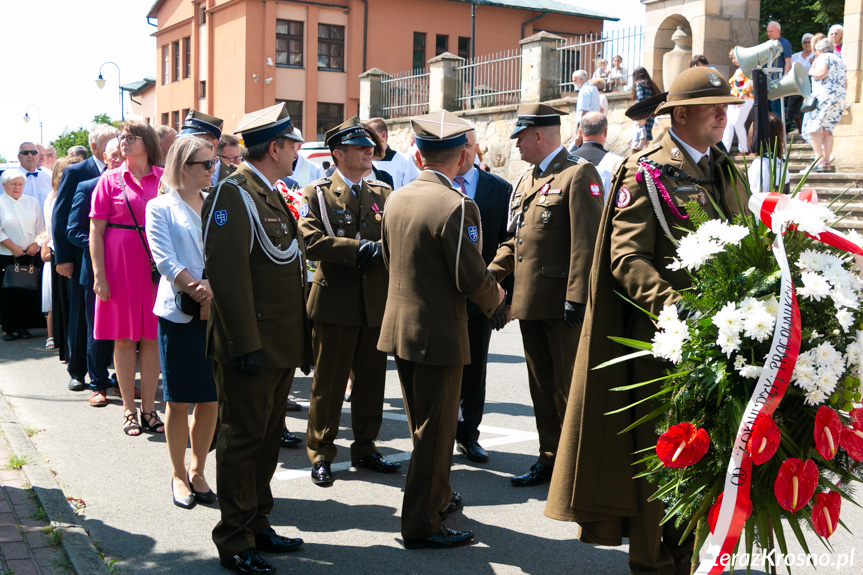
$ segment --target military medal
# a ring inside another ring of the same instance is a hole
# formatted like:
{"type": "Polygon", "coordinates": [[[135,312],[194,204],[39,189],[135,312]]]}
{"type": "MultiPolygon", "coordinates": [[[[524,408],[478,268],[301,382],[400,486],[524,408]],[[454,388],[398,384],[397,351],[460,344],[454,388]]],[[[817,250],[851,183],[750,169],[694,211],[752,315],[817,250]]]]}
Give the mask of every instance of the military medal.
{"type": "Polygon", "coordinates": [[[542,222],[546,224],[548,223],[551,217],[551,212],[548,210],[544,210],[541,215],[542,222]]]}
{"type": "Polygon", "coordinates": [[[345,232],[343,228],[339,228],[336,233],[339,237],[343,237],[345,236],[345,232]]]}
{"type": "Polygon", "coordinates": [[[706,206],[707,202],[707,199],[705,194],[703,190],[698,191],[698,201],[700,205],[705,206],[706,206]]]}
{"type": "Polygon", "coordinates": [[[349,212],[345,214],[345,222],[348,226],[349,225],[352,223],[352,216],[349,212]]]}
{"type": "Polygon", "coordinates": [[[542,196],[547,194],[549,189],[550,189],[550,185],[549,183],[545,183],[541,188],[539,192],[542,196]]]}
{"type": "Polygon", "coordinates": [[[382,216],[380,212],[376,212],[374,216],[375,220],[379,222],[382,220],[382,216]]]}

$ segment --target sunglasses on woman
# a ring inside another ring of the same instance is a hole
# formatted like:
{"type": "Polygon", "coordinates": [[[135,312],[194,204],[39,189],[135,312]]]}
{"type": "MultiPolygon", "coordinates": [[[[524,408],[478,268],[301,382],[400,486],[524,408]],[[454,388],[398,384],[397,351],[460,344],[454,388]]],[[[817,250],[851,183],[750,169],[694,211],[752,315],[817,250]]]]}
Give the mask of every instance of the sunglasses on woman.
{"type": "Polygon", "coordinates": [[[199,164],[203,166],[205,170],[209,170],[215,165],[216,159],[209,159],[211,160],[199,161],[188,161],[184,163],[187,165],[192,165],[199,164]]]}

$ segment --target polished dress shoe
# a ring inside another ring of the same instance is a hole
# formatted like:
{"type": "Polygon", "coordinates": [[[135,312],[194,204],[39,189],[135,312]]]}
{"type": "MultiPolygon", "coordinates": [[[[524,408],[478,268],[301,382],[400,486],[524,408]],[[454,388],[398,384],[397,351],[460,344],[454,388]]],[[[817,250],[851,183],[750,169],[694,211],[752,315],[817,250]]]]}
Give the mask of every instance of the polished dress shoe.
{"type": "Polygon", "coordinates": [[[89,405],[95,407],[103,407],[109,404],[108,402],[105,390],[98,390],[92,392],[89,400],[89,405]]]}
{"type": "Polygon", "coordinates": [[[303,544],[303,540],[299,538],[290,538],[278,535],[271,527],[255,535],[255,545],[258,550],[271,553],[285,553],[295,551],[303,544]]]}
{"type": "Polygon", "coordinates": [[[367,468],[380,473],[392,473],[397,472],[400,468],[402,464],[391,462],[379,453],[376,452],[362,458],[352,460],[352,466],[359,468],[367,468]]]}
{"type": "Polygon", "coordinates": [[[276,573],[276,568],[261,558],[257,550],[253,546],[232,556],[228,557],[220,557],[221,565],[231,570],[244,575],[271,575],[276,573]]]}
{"type": "Polygon", "coordinates": [[[172,496],[174,504],[179,507],[186,509],[191,509],[196,506],[196,501],[193,493],[191,493],[187,496],[178,497],[174,491],[174,487],[173,480],[171,480],[171,484],[172,496]]]}
{"type": "Polygon", "coordinates": [[[538,462],[531,467],[529,472],[525,474],[511,478],[511,482],[513,486],[530,486],[539,485],[550,481],[553,468],[538,462]]]}
{"type": "Polygon", "coordinates": [[[488,453],[480,446],[478,442],[474,441],[475,442],[457,442],[457,447],[458,451],[467,457],[471,461],[482,463],[487,462],[489,458],[488,453]]]}
{"type": "Polygon", "coordinates": [[[282,447],[289,448],[294,447],[299,444],[302,443],[302,439],[296,436],[291,433],[286,429],[284,429],[281,438],[280,442],[282,447]]]}
{"type": "Polygon", "coordinates": [[[325,486],[333,483],[330,466],[330,462],[323,460],[314,463],[311,475],[313,482],[317,485],[325,486]]]}
{"type": "Polygon", "coordinates": [[[72,391],[82,391],[88,387],[83,381],[73,378],[68,382],[68,389],[72,391]]]}
{"type": "Polygon", "coordinates": [[[190,490],[196,501],[206,504],[211,504],[216,502],[217,498],[216,494],[210,489],[206,492],[197,491],[194,487],[190,477],[188,479],[188,483],[190,490]]]}
{"type": "Polygon", "coordinates": [[[450,501],[445,509],[444,509],[438,513],[443,520],[447,515],[456,511],[462,506],[462,498],[458,492],[453,491],[450,501]]]}
{"type": "Polygon", "coordinates": [[[404,546],[408,549],[433,548],[451,548],[469,544],[473,538],[473,532],[469,530],[463,531],[455,531],[442,526],[439,536],[435,535],[422,539],[404,539],[404,546]]]}

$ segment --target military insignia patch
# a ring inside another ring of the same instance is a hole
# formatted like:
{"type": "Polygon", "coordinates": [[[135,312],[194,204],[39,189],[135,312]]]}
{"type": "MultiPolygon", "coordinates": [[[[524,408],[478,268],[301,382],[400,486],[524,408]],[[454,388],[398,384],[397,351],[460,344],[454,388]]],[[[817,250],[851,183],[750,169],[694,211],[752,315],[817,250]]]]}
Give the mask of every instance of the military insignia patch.
{"type": "Polygon", "coordinates": [[[227,210],[224,209],[220,210],[216,210],[214,213],[214,220],[217,225],[221,227],[226,223],[228,219],[228,215],[227,210]]]}
{"type": "Polygon", "coordinates": [[[710,83],[714,86],[718,87],[723,84],[722,83],[718,75],[714,72],[708,72],[707,76],[710,83]]]}
{"type": "Polygon", "coordinates": [[[478,241],[478,227],[476,226],[470,226],[466,229],[468,230],[468,235],[470,240],[475,243],[478,241]]]}
{"type": "Polygon", "coordinates": [[[590,183],[589,186],[591,195],[595,197],[597,197],[601,195],[601,189],[599,185],[599,184],[594,183],[590,183]]]}
{"type": "Polygon", "coordinates": [[[680,152],[678,148],[677,147],[673,147],[675,148],[672,148],[671,153],[672,157],[677,158],[681,157],[680,156],[680,152]]]}
{"type": "Polygon", "coordinates": [[[300,208],[299,213],[301,217],[306,217],[309,213],[310,209],[308,204],[303,204],[300,208]]]}
{"type": "Polygon", "coordinates": [[[616,200],[616,208],[623,208],[627,207],[630,203],[632,198],[631,193],[627,187],[623,186],[624,187],[619,188],[616,200]]]}

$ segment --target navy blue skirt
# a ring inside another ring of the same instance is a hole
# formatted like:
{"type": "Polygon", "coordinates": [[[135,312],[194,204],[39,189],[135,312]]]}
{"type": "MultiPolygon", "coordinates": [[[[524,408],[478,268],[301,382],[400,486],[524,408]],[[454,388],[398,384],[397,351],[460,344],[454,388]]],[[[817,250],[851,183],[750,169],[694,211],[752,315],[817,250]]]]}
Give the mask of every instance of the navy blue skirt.
{"type": "Polygon", "coordinates": [[[197,317],[193,318],[189,323],[175,323],[160,317],[158,321],[158,337],[163,386],[163,400],[181,403],[198,403],[213,402],[218,399],[213,374],[212,361],[206,354],[206,322],[197,317]]]}

